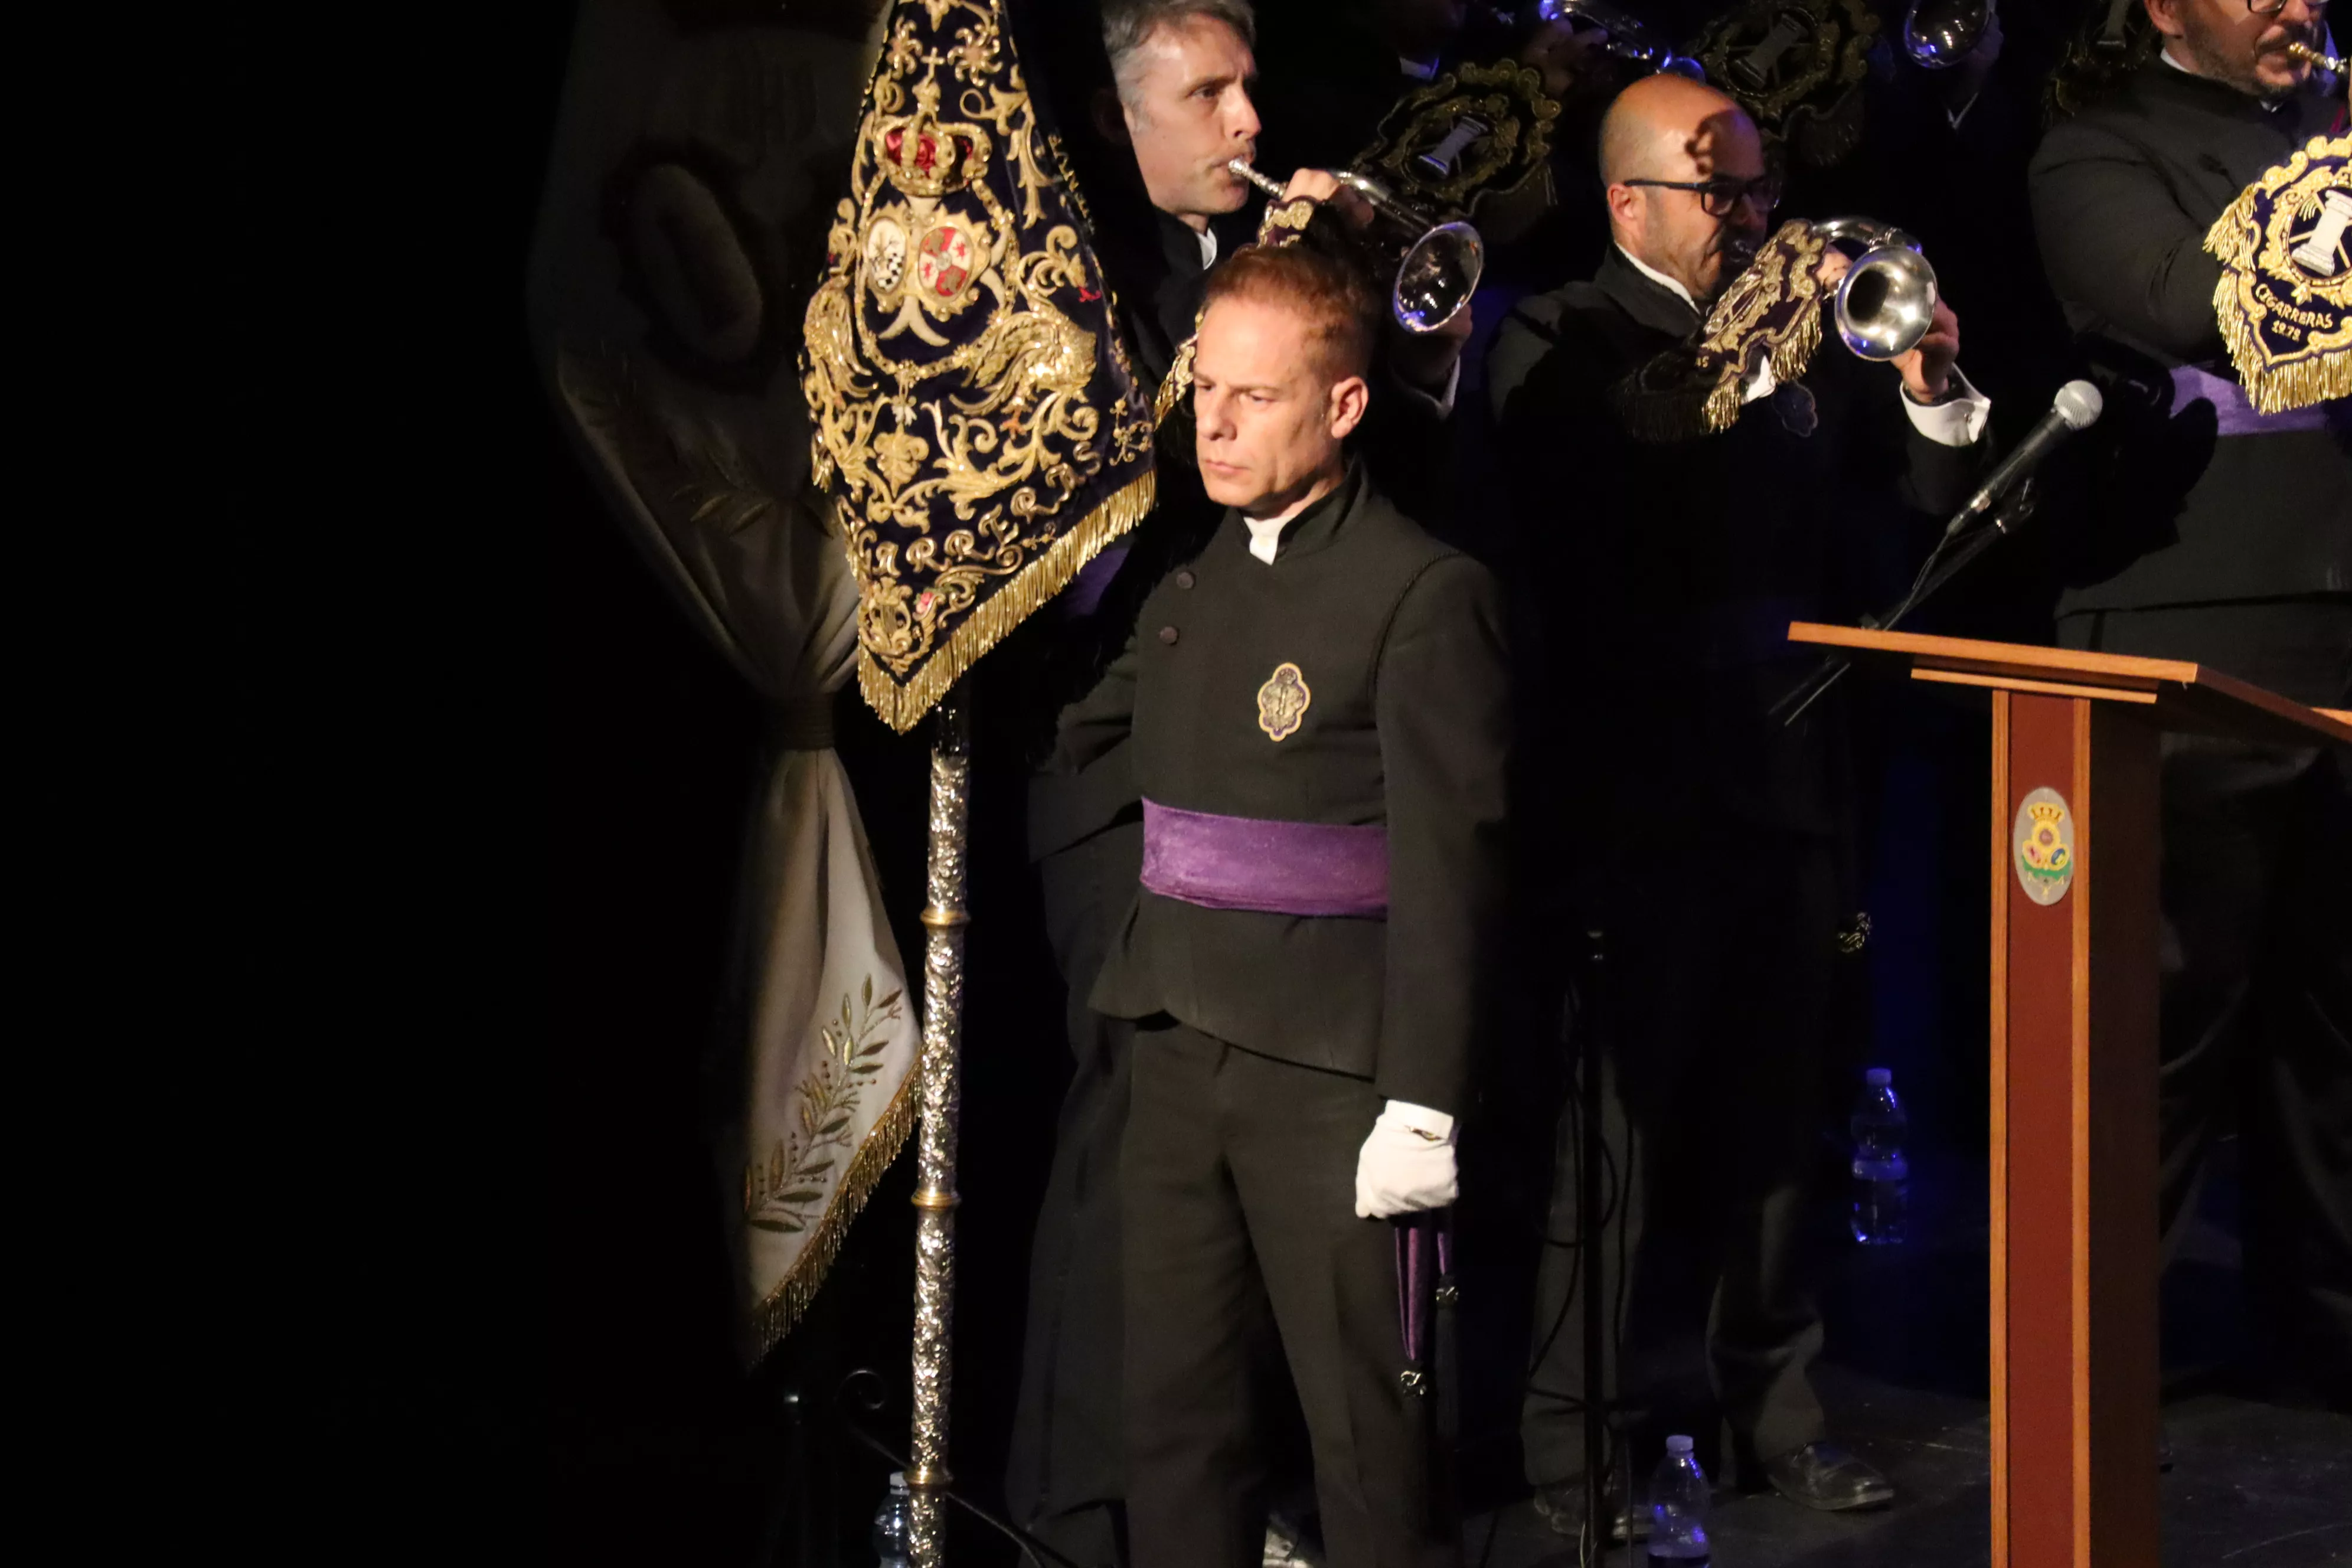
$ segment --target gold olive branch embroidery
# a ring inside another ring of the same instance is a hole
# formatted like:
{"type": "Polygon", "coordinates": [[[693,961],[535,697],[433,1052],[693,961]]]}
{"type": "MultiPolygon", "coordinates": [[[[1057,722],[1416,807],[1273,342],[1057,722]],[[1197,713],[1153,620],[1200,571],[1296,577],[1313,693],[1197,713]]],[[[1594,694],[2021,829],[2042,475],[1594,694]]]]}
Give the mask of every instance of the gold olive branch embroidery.
{"type": "Polygon", "coordinates": [[[796,1131],[772,1142],[766,1160],[748,1163],[744,1175],[745,1222],[754,1227],[787,1235],[803,1232],[818,1218],[839,1157],[853,1151],[852,1127],[856,1120],[863,1090],[884,1064],[878,1059],[889,1041],[888,1026],[902,1018],[902,990],[893,990],[877,1001],[871,975],[864,980],[857,1016],[853,1019],[849,995],[844,993],[839,1019],[821,1029],[824,1054],[795,1090],[799,1102],[796,1131]]]}

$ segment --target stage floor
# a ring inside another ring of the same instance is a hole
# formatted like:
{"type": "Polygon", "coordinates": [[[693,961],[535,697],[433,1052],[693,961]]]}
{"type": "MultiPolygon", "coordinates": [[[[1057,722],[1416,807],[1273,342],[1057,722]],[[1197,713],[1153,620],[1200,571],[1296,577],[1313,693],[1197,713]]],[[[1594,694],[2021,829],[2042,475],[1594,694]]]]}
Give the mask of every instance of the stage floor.
{"type": "MultiPolygon", "coordinates": [[[[1955,1568],[1985,1563],[1989,1555],[1988,1416],[1984,1402],[1900,1387],[1825,1363],[1815,1380],[1840,1438],[1890,1476],[1901,1494],[1889,1510],[1841,1515],[1812,1512],[1771,1495],[1718,1496],[1715,1517],[1717,1568],[1955,1568]]],[[[2162,1481],[2164,1568],[2282,1568],[2352,1563],[2352,1416],[2271,1405],[2222,1394],[2204,1394],[2167,1404],[2163,1426],[2176,1461],[2162,1481]]],[[[1465,1532],[1465,1568],[1570,1568],[1574,1543],[1551,1532],[1528,1502],[1471,1519],[1465,1532]]],[[[1605,1561],[1612,1565],[1642,1561],[1619,1545],[1605,1561]]]]}

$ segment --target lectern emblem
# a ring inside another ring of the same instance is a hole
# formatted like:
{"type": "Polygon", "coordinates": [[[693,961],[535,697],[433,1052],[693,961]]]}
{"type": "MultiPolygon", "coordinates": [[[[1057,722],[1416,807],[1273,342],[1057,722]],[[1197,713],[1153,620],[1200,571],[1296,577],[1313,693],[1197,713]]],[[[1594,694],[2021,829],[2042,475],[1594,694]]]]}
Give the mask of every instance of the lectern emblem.
{"type": "Polygon", "coordinates": [[[1311,692],[1305,682],[1300,668],[1294,663],[1283,662],[1257,692],[1258,725],[1263,731],[1277,743],[1297,731],[1311,702],[1311,692]]]}
{"type": "Polygon", "coordinates": [[[2029,899],[2042,906],[2053,904],[2065,896],[2076,869],[2074,825],[2067,803],[2055,790],[2042,786],[2030,792],[2018,807],[2013,832],[2014,864],[2020,885],[2029,899]]]}

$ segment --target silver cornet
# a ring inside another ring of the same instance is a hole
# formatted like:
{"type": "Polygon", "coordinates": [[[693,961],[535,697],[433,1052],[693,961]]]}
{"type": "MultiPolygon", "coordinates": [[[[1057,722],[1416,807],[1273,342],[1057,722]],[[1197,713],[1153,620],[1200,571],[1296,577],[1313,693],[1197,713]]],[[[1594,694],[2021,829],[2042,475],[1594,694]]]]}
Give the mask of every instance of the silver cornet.
{"type": "MultiPolygon", "coordinates": [[[[1477,230],[1465,221],[1444,219],[1395,196],[1377,180],[1353,171],[1334,171],[1336,179],[1365,198],[1376,215],[1375,231],[1384,253],[1398,258],[1391,286],[1391,310],[1401,327],[1411,332],[1425,334],[1453,320],[1469,303],[1484,271],[1484,242],[1477,230]]],[[[1228,162],[1228,170],[1278,201],[1285,188],[1239,158],[1228,162]]]]}
{"type": "Polygon", "coordinates": [[[1917,64],[1928,69],[1944,69],[1957,65],[1974,52],[1995,18],[1996,0],[1915,0],[1905,18],[1903,39],[1906,50],[1917,64]]]}
{"type": "Polygon", "coordinates": [[[1541,0],[1537,13],[1544,22],[1568,18],[1590,23],[1607,34],[1602,48],[1611,55],[1643,66],[1650,71],[1677,74],[1699,82],[1706,80],[1704,68],[1696,60],[1676,51],[1664,35],[1638,17],[1601,0],[1541,0]]]}
{"type": "Polygon", "coordinates": [[[1832,317],[1841,341],[1857,356],[1873,361],[1890,361],[1914,349],[1931,326],[1938,297],[1937,277],[1914,237],[1875,219],[1844,216],[1815,225],[1818,233],[1833,245],[1859,247],[1860,253],[1840,282],[1832,304],[1832,317]]]}

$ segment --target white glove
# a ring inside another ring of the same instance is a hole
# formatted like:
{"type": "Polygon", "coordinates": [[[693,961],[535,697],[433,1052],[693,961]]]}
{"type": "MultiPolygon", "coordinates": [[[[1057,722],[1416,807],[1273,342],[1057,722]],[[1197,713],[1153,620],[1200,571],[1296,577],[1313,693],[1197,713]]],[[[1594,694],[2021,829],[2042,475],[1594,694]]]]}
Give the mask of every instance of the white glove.
{"type": "Polygon", "coordinates": [[[1445,1113],[1406,1102],[1389,1100],[1360,1150],[1356,1178],[1356,1215],[1362,1218],[1382,1218],[1444,1206],[1456,1200],[1458,1189],[1454,1151],[1454,1118],[1445,1113]]]}

